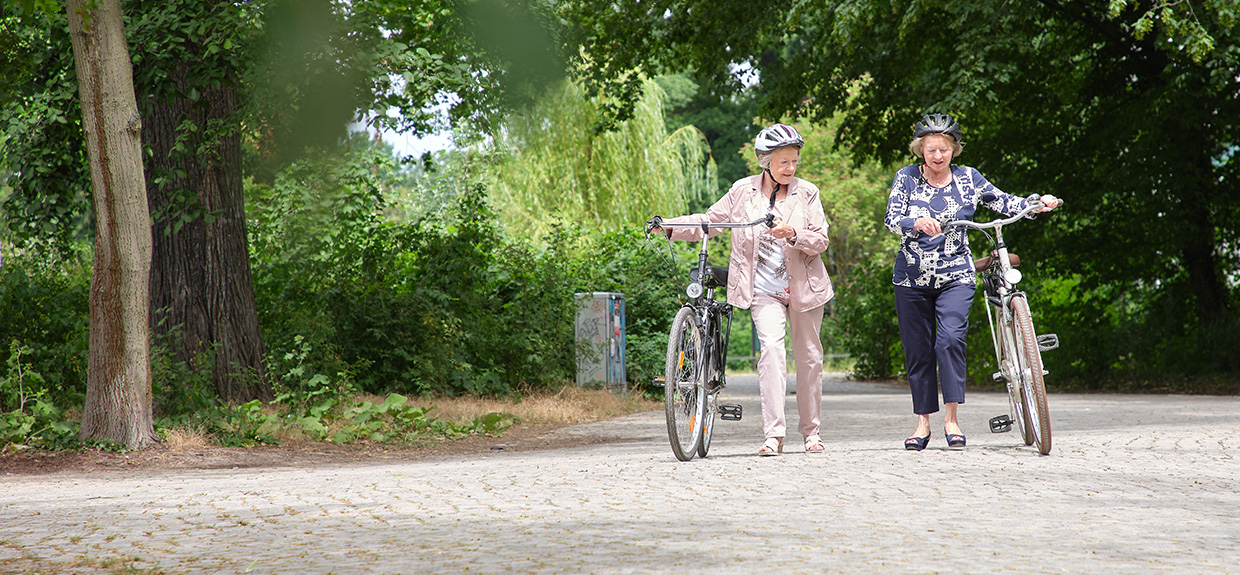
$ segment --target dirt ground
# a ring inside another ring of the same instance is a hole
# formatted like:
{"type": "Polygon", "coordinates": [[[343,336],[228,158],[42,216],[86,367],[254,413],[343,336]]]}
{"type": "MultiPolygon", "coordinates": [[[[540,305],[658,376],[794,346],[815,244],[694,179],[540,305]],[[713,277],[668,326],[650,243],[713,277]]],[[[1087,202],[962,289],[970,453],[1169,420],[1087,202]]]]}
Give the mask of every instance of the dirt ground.
{"type": "Polygon", "coordinates": [[[162,446],[124,453],[97,450],[56,452],[29,450],[0,454],[0,477],[11,476],[140,472],[153,470],[298,467],[330,464],[334,465],[383,461],[405,461],[435,456],[483,453],[493,450],[522,451],[579,446],[605,442],[605,439],[582,436],[549,435],[558,425],[529,425],[519,424],[506,430],[500,438],[478,435],[424,445],[397,445],[362,442],[342,445],[308,442],[245,448],[217,447],[203,447],[175,450],[162,446]]]}

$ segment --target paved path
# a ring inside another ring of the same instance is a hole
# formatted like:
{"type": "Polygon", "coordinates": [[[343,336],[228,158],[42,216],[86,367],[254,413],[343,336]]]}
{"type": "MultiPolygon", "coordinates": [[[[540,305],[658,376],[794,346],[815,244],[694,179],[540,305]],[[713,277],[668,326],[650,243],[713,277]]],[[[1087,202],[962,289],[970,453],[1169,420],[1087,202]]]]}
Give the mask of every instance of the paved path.
{"type": "MultiPolygon", "coordinates": [[[[700,573],[723,574],[776,573],[1240,573],[1240,397],[1054,395],[1051,400],[1056,449],[1045,458],[1019,442],[1015,433],[990,434],[985,421],[1007,409],[1005,395],[972,393],[960,413],[969,448],[947,451],[939,428],[926,452],[905,452],[900,442],[915,424],[905,389],[826,379],[826,454],[804,455],[799,437],[789,436],[790,453],[772,459],[754,456],[761,442],[758,402],[752,378],[739,377],[725,391],[747,408],[743,422],[719,422],[710,458],[677,463],[667,445],[662,412],[556,431],[614,436],[611,444],[546,451],[508,451],[405,462],[298,469],[177,471],[156,473],[0,478],[0,570],[38,564],[42,573],[116,573],[149,570],[166,573],[700,573]]],[[[790,428],[795,429],[794,397],[789,396],[790,428]]]]}

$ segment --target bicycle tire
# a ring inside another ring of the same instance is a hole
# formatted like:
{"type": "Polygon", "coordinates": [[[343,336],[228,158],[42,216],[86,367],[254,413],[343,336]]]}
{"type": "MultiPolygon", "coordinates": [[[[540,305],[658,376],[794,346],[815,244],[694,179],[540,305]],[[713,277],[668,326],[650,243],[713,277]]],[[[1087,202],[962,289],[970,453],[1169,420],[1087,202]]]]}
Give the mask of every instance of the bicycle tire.
{"type": "Polygon", "coordinates": [[[681,461],[688,461],[696,455],[702,436],[706,399],[701,362],[703,346],[700,330],[695,322],[694,309],[683,306],[674,318],[669,337],[665,368],[665,411],[669,438],[674,455],[681,461]]]}
{"type": "MultiPolygon", "coordinates": [[[[1008,393],[1012,418],[1019,430],[1021,439],[1025,445],[1034,445],[1033,427],[1028,416],[1028,411],[1024,406],[1024,385],[1021,377],[1020,363],[1017,359],[1018,355],[1016,344],[1017,338],[1013,324],[1001,325],[999,331],[1001,340],[998,348],[1002,355],[999,359],[1001,373],[1005,376],[1005,383],[1008,393]]],[[[1002,311],[996,311],[1002,318],[1002,311]]]]}
{"type": "Polygon", "coordinates": [[[724,339],[722,333],[722,317],[718,315],[712,315],[708,330],[711,345],[704,355],[708,358],[703,364],[702,379],[707,399],[705,407],[702,438],[699,443],[698,456],[703,458],[707,456],[710,448],[718,412],[718,396],[724,385],[726,362],[724,350],[724,339]]]}
{"type": "Polygon", "coordinates": [[[1023,386],[1025,413],[1033,436],[1034,444],[1042,455],[1048,455],[1052,446],[1052,435],[1040,352],[1027,303],[1023,297],[1013,297],[1011,301],[1013,317],[1013,328],[1016,333],[1017,358],[1023,386]]]}
{"type": "Polygon", "coordinates": [[[702,436],[699,442],[697,453],[699,457],[705,458],[709,451],[713,434],[713,430],[717,413],[717,401],[718,393],[707,393],[706,409],[703,418],[703,423],[702,436]]]}

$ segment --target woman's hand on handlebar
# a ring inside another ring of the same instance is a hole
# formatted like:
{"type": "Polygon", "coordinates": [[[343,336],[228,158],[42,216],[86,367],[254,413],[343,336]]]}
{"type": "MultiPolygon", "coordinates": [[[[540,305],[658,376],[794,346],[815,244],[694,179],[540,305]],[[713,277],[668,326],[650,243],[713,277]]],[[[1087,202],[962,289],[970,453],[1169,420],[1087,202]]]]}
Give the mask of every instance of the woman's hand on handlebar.
{"type": "Polygon", "coordinates": [[[918,219],[914,222],[913,229],[914,231],[923,233],[929,236],[934,236],[942,233],[942,228],[940,223],[935,219],[928,217],[923,217],[918,219]]]}
{"type": "Polygon", "coordinates": [[[765,232],[779,239],[784,239],[794,243],[797,234],[795,228],[781,220],[776,219],[773,223],[774,225],[765,232]]]}
{"type": "Polygon", "coordinates": [[[1044,206],[1040,209],[1036,211],[1040,212],[1046,212],[1058,207],[1063,204],[1063,200],[1048,194],[1040,196],[1039,200],[1044,206]]]}
{"type": "Polygon", "coordinates": [[[645,232],[647,236],[654,232],[661,232],[662,229],[661,225],[663,221],[661,217],[656,215],[646,222],[645,232]]]}

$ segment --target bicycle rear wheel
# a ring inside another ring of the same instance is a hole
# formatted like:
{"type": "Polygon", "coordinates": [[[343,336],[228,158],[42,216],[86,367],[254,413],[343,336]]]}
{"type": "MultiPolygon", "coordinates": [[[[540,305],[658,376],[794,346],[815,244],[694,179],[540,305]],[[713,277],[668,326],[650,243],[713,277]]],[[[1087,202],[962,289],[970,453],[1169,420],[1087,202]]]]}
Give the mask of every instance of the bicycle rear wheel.
{"type": "Polygon", "coordinates": [[[705,371],[702,365],[703,350],[701,333],[695,321],[693,308],[682,307],[674,319],[669,338],[665,370],[665,408],[669,439],[675,456],[681,461],[687,461],[693,458],[699,449],[706,412],[706,395],[704,385],[705,371]]]}
{"type": "Polygon", "coordinates": [[[705,411],[703,417],[702,436],[698,448],[697,453],[699,457],[706,457],[710,448],[717,411],[717,403],[718,393],[709,393],[707,396],[705,411]]]}
{"type": "Polygon", "coordinates": [[[1040,352],[1027,303],[1023,297],[1014,297],[1011,301],[1013,316],[1013,328],[1016,334],[1017,359],[1023,392],[1022,396],[1027,424],[1033,437],[1033,443],[1041,454],[1045,455],[1049,453],[1052,445],[1051,428],[1040,352]]]}

